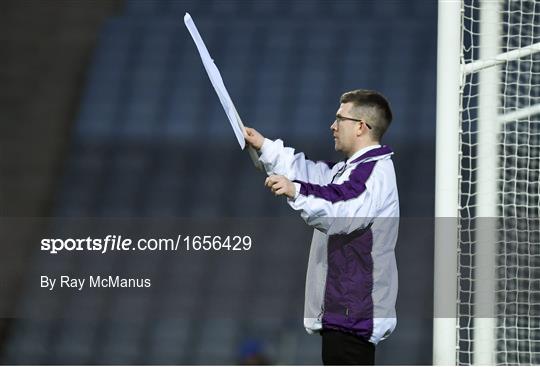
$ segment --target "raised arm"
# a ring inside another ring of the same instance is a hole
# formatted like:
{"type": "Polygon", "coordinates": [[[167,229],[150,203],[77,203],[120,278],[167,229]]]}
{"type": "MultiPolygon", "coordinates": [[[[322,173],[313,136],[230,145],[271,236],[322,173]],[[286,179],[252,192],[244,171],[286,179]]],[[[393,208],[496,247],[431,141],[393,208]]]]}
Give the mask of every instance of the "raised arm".
{"type": "Polygon", "coordinates": [[[307,159],[303,153],[295,153],[295,149],[288,147],[284,147],[283,141],[279,139],[274,141],[267,139],[254,129],[246,127],[246,141],[262,154],[259,159],[263,164],[264,168],[269,175],[281,175],[285,176],[291,180],[300,180],[316,184],[330,181],[332,177],[332,168],[335,164],[322,161],[315,162],[307,159]]]}

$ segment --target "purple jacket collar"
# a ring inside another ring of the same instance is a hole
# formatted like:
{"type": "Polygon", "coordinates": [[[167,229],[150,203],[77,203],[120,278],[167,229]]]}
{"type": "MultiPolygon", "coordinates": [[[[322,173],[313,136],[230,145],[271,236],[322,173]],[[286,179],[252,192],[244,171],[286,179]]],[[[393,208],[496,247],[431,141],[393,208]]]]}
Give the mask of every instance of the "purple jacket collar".
{"type": "Polygon", "coordinates": [[[366,152],[360,156],[351,161],[350,163],[355,163],[371,158],[383,156],[391,154],[393,154],[393,152],[390,148],[390,147],[384,145],[377,148],[371,149],[366,152]]]}

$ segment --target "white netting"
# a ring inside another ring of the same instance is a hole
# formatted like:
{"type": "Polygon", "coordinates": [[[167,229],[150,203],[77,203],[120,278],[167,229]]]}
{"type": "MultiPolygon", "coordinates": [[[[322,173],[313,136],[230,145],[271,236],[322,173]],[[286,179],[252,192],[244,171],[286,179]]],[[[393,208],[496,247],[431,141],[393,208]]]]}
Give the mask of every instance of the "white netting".
{"type": "MultiPolygon", "coordinates": [[[[496,320],[494,361],[498,364],[540,364],[540,142],[540,108],[531,114],[511,119],[506,122],[492,122],[499,125],[496,139],[497,147],[496,189],[497,243],[495,248],[496,298],[495,314],[496,320]]],[[[458,282],[459,296],[458,317],[459,323],[457,360],[460,365],[472,364],[474,357],[475,324],[474,320],[475,286],[476,220],[478,209],[478,193],[483,189],[477,183],[480,163],[477,156],[479,148],[478,115],[479,72],[474,72],[464,77],[461,105],[460,210],[459,278],[458,282]]],[[[540,51],[499,65],[497,113],[501,116],[540,106],[540,51]]],[[[540,1],[500,1],[500,54],[540,42],[540,1]]],[[[467,64],[480,59],[480,1],[464,0],[462,22],[462,63],[467,64]]]]}

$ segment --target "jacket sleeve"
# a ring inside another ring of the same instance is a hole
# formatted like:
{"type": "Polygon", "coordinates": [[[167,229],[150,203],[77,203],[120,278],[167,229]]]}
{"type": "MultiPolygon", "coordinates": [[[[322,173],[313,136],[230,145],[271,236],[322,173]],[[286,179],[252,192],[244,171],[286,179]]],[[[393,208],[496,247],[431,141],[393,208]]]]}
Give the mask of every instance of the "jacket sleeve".
{"type": "Polygon", "coordinates": [[[348,181],[338,184],[319,185],[297,180],[295,184],[297,191],[296,197],[287,201],[293,209],[300,211],[301,216],[307,224],[329,235],[336,234],[347,234],[366,227],[378,216],[379,207],[378,202],[383,185],[372,172],[376,161],[357,167],[350,173],[348,181]]]}
{"type": "Polygon", "coordinates": [[[295,153],[295,149],[288,147],[284,147],[283,143],[280,139],[273,141],[266,139],[261,149],[261,155],[259,159],[263,165],[268,174],[275,174],[282,175],[292,180],[300,180],[315,183],[322,183],[330,181],[332,177],[332,171],[333,163],[321,161],[315,162],[307,159],[303,153],[295,153]]]}

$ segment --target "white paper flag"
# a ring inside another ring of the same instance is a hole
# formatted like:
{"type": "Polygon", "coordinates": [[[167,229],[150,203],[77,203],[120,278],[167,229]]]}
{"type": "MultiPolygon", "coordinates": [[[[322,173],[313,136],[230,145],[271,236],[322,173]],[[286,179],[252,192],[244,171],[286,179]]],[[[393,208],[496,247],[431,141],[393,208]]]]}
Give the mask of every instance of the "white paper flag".
{"type": "MultiPolygon", "coordinates": [[[[184,17],[184,22],[194,41],[198,50],[203,64],[206,70],[212,84],[218,96],[226,114],[236,137],[242,149],[246,146],[244,135],[245,128],[223,82],[220,72],[214,63],[189,13],[186,13],[184,17]]],[[[260,169],[262,166],[258,160],[258,156],[255,150],[250,146],[248,146],[248,151],[255,166],[260,169]]]]}

